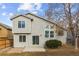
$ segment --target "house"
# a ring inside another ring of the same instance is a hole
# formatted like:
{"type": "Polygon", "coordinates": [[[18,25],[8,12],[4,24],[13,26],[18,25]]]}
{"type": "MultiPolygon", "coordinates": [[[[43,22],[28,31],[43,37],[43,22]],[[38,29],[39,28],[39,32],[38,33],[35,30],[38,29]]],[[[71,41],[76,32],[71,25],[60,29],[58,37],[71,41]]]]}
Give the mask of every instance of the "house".
{"type": "Polygon", "coordinates": [[[66,44],[66,40],[67,34],[66,29],[65,29],[62,27],[58,25],[50,20],[47,20],[43,18],[30,13],[28,13],[24,15],[20,15],[14,16],[11,18],[13,26],[12,29],[14,40],[14,47],[27,47],[25,48],[32,47],[38,47],[43,48],[45,44],[46,41],[48,40],[52,40],[56,39],[62,41],[63,44],[66,44]]]}
{"type": "Polygon", "coordinates": [[[0,23],[0,48],[4,48],[10,46],[10,44],[13,44],[9,42],[13,41],[12,40],[12,31],[11,27],[2,23],[0,23]]]}

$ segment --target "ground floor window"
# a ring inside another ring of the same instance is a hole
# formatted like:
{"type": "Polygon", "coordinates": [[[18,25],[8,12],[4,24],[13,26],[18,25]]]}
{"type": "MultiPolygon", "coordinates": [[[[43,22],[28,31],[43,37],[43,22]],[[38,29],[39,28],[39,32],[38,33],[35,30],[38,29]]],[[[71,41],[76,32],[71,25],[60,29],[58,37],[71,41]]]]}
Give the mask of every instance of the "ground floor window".
{"type": "Polygon", "coordinates": [[[34,45],[36,44],[37,46],[39,43],[39,36],[32,36],[32,40],[34,45]]]}
{"type": "Polygon", "coordinates": [[[19,38],[19,42],[26,42],[26,36],[24,35],[20,35],[19,38]]]}

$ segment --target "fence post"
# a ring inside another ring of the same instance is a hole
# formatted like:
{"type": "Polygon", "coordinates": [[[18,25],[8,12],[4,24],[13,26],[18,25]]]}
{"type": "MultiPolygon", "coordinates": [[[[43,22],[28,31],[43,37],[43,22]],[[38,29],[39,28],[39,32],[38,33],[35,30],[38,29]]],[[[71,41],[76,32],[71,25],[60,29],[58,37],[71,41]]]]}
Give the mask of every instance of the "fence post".
{"type": "Polygon", "coordinates": [[[5,40],[5,49],[6,47],[6,38],[5,40]]]}

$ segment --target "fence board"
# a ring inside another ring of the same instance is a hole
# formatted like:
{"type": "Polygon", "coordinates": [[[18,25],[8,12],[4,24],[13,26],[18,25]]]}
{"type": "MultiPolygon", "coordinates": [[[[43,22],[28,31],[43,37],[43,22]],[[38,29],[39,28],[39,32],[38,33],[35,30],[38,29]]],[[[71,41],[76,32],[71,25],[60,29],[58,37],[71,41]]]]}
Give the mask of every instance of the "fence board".
{"type": "Polygon", "coordinates": [[[8,47],[12,47],[13,45],[13,40],[9,39],[11,40],[7,39],[0,39],[0,49],[8,47]]]}

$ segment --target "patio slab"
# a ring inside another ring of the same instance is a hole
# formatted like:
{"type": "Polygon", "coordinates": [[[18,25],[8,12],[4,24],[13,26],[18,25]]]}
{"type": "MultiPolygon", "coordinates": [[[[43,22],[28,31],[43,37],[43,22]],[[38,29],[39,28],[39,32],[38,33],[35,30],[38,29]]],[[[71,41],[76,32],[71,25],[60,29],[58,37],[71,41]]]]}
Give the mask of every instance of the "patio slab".
{"type": "Polygon", "coordinates": [[[8,53],[22,53],[23,52],[23,48],[11,48],[11,49],[6,52],[8,53]]]}
{"type": "Polygon", "coordinates": [[[31,47],[27,48],[24,48],[23,52],[44,52],[47,51],[43,48],[31,47]]]}

